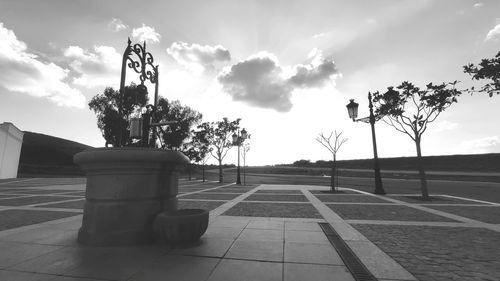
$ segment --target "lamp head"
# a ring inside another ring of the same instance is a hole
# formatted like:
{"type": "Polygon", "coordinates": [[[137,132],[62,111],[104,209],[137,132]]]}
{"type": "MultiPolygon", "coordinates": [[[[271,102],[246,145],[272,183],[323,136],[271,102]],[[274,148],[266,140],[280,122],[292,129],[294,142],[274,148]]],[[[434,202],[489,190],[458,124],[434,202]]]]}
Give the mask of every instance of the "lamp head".
{"type": "Polygon", "coordinates": [[[354,122],[358,115],[358,108],[359,104],[355,102],[354,103],[354,99],[350,99],[349,105],[348,103],[346,106],[348,111],[349,117],[350,118],[351,118],[354,122]]]}

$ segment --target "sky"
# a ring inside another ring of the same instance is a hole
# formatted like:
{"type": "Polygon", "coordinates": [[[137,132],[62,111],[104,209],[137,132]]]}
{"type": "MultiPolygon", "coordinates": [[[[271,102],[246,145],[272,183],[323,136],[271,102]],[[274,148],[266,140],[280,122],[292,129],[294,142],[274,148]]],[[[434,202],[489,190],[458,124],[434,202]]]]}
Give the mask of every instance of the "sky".
{"type": "MultiPolygon", "coordinates": [[[[121,58],[129,37],[134,44],[144,42],[159,68],[159,95],[177,101],[202,113],[204,121],[241,118],[241,124],[251,135],[246,165],[268,165],[290,163],[302,159],[313,161],[331,159],[331,154],[315,140],[320,133],[342,132],[341,137],[348,139],[337,153],[337,160],[373,158],[370,125],[349,120],[345,105],[352,99],[359,103],[359,117],[368,116],[367,92],[384,91],[407,80],[424,89],[426,84],[459,81],[456,88],[463,89],[482,85],[463,72],[463,65],[494,57],[500,50],[500,1],[436,0],[318,1],[280,0],[150,1],[140,4],[136,1],[48,0],[42,1],[0,0],[0,122],[11,122],[22,130],[52,135],[97,147],[104,147],[104,140],[96,124],[96,116],[88,107],[88,102],[108,86],[119,88],[121,58]]],[[[465,93],[433,122],[422,137],[422,155],[500,153],[499,97],[465,93]]],[[[379,120],[376,130],[379,157],[415,156],[416,152],[414,141],[379,120]]],[[[237,163],[236,149],[231,149],[223,163],[237,163]]],[[[127,83],[140,81],[131,68],[127,70],[127,83]]],[[[146,83],[152,95],[154,86],[146,83]]]]}

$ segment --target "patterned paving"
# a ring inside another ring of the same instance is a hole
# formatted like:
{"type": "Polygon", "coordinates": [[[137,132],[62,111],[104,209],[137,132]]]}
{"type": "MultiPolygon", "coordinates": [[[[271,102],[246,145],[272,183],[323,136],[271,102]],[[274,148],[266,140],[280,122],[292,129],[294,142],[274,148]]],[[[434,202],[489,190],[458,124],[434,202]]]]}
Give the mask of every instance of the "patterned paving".
{"type": "Polygon", "coordinates": [[[14,182],[0,181],[0,280],[69,280],[73,278],[108,280],[157,280],[167,275],[176,280],[184,278],[195,280],[300,280],[326,280],[336,275],[338,280],[354,280],[319,228],[316,222],[329,222],[353,251],[379,280],[474,280],[500,280],[500,257],[500,204],[436,194],[432,201],[422,201],[415,195],[378,196],[351,189],[343,189],[337,194],[327,193],[328,187],[263,185],[240,187],[233,184],[222,184],[211,182],[179,181],[179,207],[184,208],[201,208],[210,210],[211,223],[199,246],[174,250],[155,246],[96,249],[81,247],[76,244],[76,233],[81,224],[81,215],[83,211],[85,179],[24,179],[14,182]],[[196,271],[186,270],[196,266],[196,271]]]}

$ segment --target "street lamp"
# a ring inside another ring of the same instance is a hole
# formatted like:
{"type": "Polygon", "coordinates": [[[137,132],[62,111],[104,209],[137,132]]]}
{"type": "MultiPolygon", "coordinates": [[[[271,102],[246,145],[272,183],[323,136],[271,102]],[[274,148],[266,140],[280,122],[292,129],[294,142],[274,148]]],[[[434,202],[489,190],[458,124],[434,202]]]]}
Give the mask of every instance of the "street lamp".
{"type": "Polygon", "coordinates": [[[350,103],[346,106],[348,110],[349,118],[351,118],[354,122],[359,121],[366,123],[370,123],[371,126],[374,158],[375,186],[374,194],[382,194],[380,195],[386,194],[383,188],[382,183],[378,158],[376,139],[375,130],[375,122],[381,118],[379,117],[375,117],[373,113],[373,109],[372,98],[370,91],[368,94],[369,106],[369,110],[370,116],[364,118],[356,119],[358,114],[358,108],[359,104],[353,101],[355,100],[350,98],[350,103]]]}
{"type": "Polygon", "coordinates": [[[238,153],[237,172],[237,177],[236,184],[241,185],[240,168],[240,147],[247,137],[247,133],[245,129],[243,129],[240,133],[239,128],[236,134],[235,132],[232,136],[233,145],[237,145],[238,147],[238,153]]]}

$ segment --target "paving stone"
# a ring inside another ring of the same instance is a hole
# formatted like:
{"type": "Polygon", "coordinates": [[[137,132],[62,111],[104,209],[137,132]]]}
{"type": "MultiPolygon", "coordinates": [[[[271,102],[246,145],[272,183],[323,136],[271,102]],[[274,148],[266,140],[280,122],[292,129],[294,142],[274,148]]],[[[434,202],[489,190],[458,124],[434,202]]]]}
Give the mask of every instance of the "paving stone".
{"type": "Polygon", "coordinates": [[[312,222],[304,222],[290,221],[286,221],[285,224],[285,230],[289,230],[308,231],[323,232],[321,228],[318,223],[312,222]]]}
{"type": "Polygon", "coordinates": [[[34,258],[57,250],[62,248],[59,246],[44,245],[30,244],[25,244],[13,242],[2,241],[0,244],[0,268],[7,268],[34,258]]]}
{"type": "Polygon", "coordinates": [[[322,218],[316,209],[311,204],[297,203],[268,203],[246,202],[240,202],[224,213],[222,215],[235,216],[267,217],[303,218],[322,218]]]}
{"type": "Polygon", "coordinates": [[[284,246],[284,262],[309,263],[319,264],[338,265],[344,265],[342,260],[332,245],[328,246],[324,244],[308,243],[286,242],[284,246]]]}
{"type": "Polygon", "coordinates": [[[383,199],[372,196],[367,195],[349,194],[315,194],[315,195],[320,201],[325,202],[342,202],[365,203],[392,203],[388,201],[383,199]]]}
{"type": "Polygon", "coordinates": [[[202,193],[198,193],[196,194],[192,194],[181,197],[183,199],[197,199],[204,200],[202,199],[221,200],[231,200],[239,196],[239,194],[220,194],[202,193]]]}
{"type": "Polygon", "coordinates": [[[215,269],[208,281],[221,281],[225,280],[238,281],[282,281],[283,264],[281,263],[255,261],[239,260],[223,259],[215,269]]]}
{"type": "Polygon", "coordinates": [[[500,224],[500,206],[484,205],[486,206],[427,206],[433,209],[450,213],[464,217],[488,223],[496,224],[500,224]]]}
{"type": "Polygon", "coordinates": [[[147,281],[170,280],[183,281],[206,280],[219,262],[221,259],[214,258],[190,256],[185,256],[167,255],[162,257],[156,262],[143,268],[140,272],[131,277],[130,281],[147,281]]]}
{"type": "Polygon", "coordinates": [[[274,241],[283,242],[283,238],[284,238],[282,230],[257,229],[253,229],[247,228],[242,231],[237,240],[238,241],[274,241]]]}
{"type": "MultiPolygon", "coordinates": [[[[4,270],[0,270],[0,280],[5,281],[46,281],[53,280],[57,276],[52,275],[42,274],[27,272],[23,272],[4,270]]],[[[84,281],[86,280],[81,280],[84,281]]]]}
{"type": "Polygon", "coordinates": [[[426,221],[449,222],[457,222],[451,219],[430,213],[405,206],[399,205],[369,205],[347,204],[327,204],[327,206],[344,219],[369,220],[386,220],[409,221],[426,221]]]}
{"type": "Polygon", "coordinates": [[[328,281],[332,280],[341,281],[355,281],[348,269],[344,266],[321,265],[315,264],[286,263],[285,262],[284,266],[284,281],[302,281],[306,280],[323,281],[328,281]]]}
{"type": "Polygon", "coordinates": [[[421,196],[410,195],[404,196],[394,196],[388,195],[388,197],[402,201],[415,204],[482,204],[473,201],[456,198],[444,197],[446,196],[432,195],[430,196],[430,200],[426,200],[424,201],[421,196]]]}
{"type": "Polygon", "coordinates": [[[72,201],[68,202],[64,202],[60,203],[50,204],[39,206],[36,207],[47,208],[59,208],[78,209],[84,209],[85,199],[81,199],[81,200],[72,201]]]}
{"type": "Polygon", "coordinates": [[[298,195],[302,195],[302,192],[299,190],[258,190],[253,194],[285,194],[298,195]]]}
{"type": "Polygon", "coordinates": [[[323,232],[301,231],[288,230],[286,231],[285,232],[285,243],[295,242],[296,243],[307,243],[324,244],[331,245],[328,239],[323,232]]]}
{"type": "Polygon", "coordinates": [[[181,248],[176,248],[169,252],[169,254],[176,255],[181,255],[198,256],[209,257],[222,258],[230,248],[234,241],[233,239],[227,239],[213,238],[202,236],[196,244],[181,248]]]}
{"type": "Polygon", "coordinates": [[[178,208],[181,209],[202,209],[210,211],[215,209],[226,202],[228,201],[207,201],[199,200],[195,201],[189,200],[185,200],[179,199],[178,202],[178,208]]]}
{"type": "Polygon", "coordinates": [[[237,240],[231,247],[225,256],[225,258],[243,259],[250,260],[268,261],[283,262],[283,241],[267,241],[237,240]]]}
{"type": "Polygon", "coordinates": [[[500,275],[500,261],[497,256],[500,251],[500,233],[485,229],[477,228],[449,227],[378,225],[354,225],[354,227],[420,280],[435,280],[436,275],[446,280],[446,276],[461,276],[457,279],[486,280],[497,280],[500,275]]]}
{"type": "Polygon", "coordinates": [[[277,195],[271,194],[253,194],[245,198],[245,201],[279,201],[300,202],[308,202],[307,198],[303,195],[299,195],[281,194],[277,195]]]}
{"type": "Polygon", "coordinates": [[[35,210],[0,210],[0,231],[33,224],[43,222],[49,221],[72,216],[78,215],[79,213],[70,212],[48,211],[35,210]]]}
{"type": "Polygon", "coordinates": [[[55,196],[33,196],[31,197],[16,198],[10,199],[0,199],[0,205],[3,206],[19,206],[35,204],[41,203],[61,201],[75,199],[75,197],[55,196]]]}

